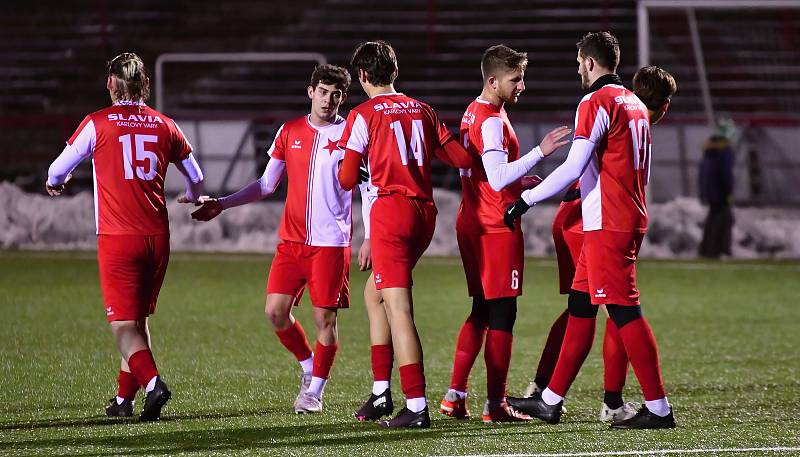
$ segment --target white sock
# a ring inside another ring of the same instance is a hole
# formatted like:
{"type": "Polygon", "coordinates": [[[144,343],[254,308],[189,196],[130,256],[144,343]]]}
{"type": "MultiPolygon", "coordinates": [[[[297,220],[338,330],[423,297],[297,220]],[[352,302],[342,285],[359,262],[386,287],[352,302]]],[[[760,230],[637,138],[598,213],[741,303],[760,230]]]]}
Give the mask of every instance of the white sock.
{"type": "Polygon", "coordinates": [[[116,396],[116,402],[119,406],[120,405],[125,401],[125,399],[119,396],[116,396]]]}
{"type": "Polygon", "coordinates": [[[555,393],[547,387],[542,393],[542,398],[545,403],[550,406],[556,405],[563,400],[563,397],[555,393]]]}
{"type": "Polygon", "coordinates": [[[155,377],[151,378],[146,387],[146,392],[148,393],[154,389],[156,381],[158,378],[158,376],[153,376],[155,377]]]}
{"type": "Polygon", "coordinates": [[[304,373],[308,373],[312,372],[313,366],[313,353],[312,356],[304,360],[300,361],[299,362],[301,366],[304,373]]]}
{"type": "Polygon", "coordinates": [[[447,393],[447,394],[454,393],[459,399],[463,399],[467,396],[467,392],[460,391],[453,389],[449,389],[447,393]]]}
{"type": "Polygon", "coordinates": [[[427,402],[426,397],[419,397],[406,400],[406,408],[415,413],[422,411],[427,406],[427,402]]]}
{"type": "Polygon", "coordinates": [[[312,394],[318,397],[318,398],[322,398],[322,393],[327,382],[327,379],[317,377],[313,375],[307,392],[312,394]]]}
{"type": "Polygon", "coordinates": [[[374,381],[373,383],[372,390],[372,394],[377,396],[385,392],[390,386],[390,382],[388,381],[374,381]]]}
{"type": "Polygon", "coordinates": [[[663,417],[667,416],[671,410],[670,406],[666,397],[656,400],[649,401],[645,401],[645,404],[649,411],[653,413],[658,416],[663,417]]]}

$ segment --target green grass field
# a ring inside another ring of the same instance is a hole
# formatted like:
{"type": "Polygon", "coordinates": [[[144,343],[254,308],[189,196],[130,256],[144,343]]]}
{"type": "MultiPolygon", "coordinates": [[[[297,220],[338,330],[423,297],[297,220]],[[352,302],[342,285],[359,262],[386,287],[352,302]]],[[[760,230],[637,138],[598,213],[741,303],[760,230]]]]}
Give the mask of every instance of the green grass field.
{"type": "MultiPolygon", "coordinates": [[[[800,455],[800,322],[799,263],[735,262],[724,263],[641,261],[639,273],[644,309],[659,342],[665,381],[680,426],[668,431],[611,431],[595,419],[602,399],[602,366],[599,339],[567,399],[568,414],[558,426],[541,423],[485,426],[478,420],[454,421],[435,414],[432,429],[417,431],[386,431],[370,423],[358,423],[351,415],[370,390],[368,326],[361,293],[366,275],[355,270],[350,281],[354,292],[352,308],[340,313],[340,349],[325,398],[325,413],[314,416],[295,416],[291,410],[300,368],[272,334],[263,315],[263,292],[269,258],[253,255],[174,254],[155,316],[151,320],[155,357],[174,394],[159,424],[105,418],[101,407],[114,394],[118,359],[102,309],[94,253],[0,252],[0,455],[66,455],[77,456],[175,454],[216,455],[249,454],[308,456],[526,454],[612,455],[603,451],[669,450],[729,449],[700,455],[800,455]],[[771,451],[732,451],[745,448],[784,448],[771,451]]],[[[434,411],[448,383],[456,335],[469,309],[460,262],[454,258],[425,258],[415,272],[416,317],[424,348],[429,400],[434,411]]],[[[530,259],[526,266],[524,289],[517,320],[509,390],[518,395],[527,384],[550,324],[566,303],[557,293],[555,262],[549,259],[530,259]]],[[[485,391],[485,371],[480,357],[471,379],[470,409],[479,416],[485,391]]],[[[311,335],[314,331],[306,301],[295,313],[311,335]]],[[[641,401],[638,385],[631,372],[625,399],[641,401]]],[[[402,399],[396,373],[393,394],[402,399]]]]}

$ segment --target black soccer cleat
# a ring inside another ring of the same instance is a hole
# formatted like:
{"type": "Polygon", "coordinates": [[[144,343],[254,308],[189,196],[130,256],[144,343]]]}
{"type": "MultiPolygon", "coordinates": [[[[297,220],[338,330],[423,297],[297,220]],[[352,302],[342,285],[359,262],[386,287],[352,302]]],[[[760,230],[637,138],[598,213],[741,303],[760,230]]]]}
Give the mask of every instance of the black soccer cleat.
{"type": "Polygon", "coordinates": [[[163,407],[171,397],[171,393],[164,382],[158,377],[153,390],[147,393],[143,409],[139,418],[142,421],[159,421],[161,410],[163,407]]]}
{"type": "Polygon", "coordinates": [[[393,419],[389,420],[380,421],[379,425],[386,428],[430,428],[431,424],[428,407],[426,406],[422,411],[415,413],[404,407],[393,419]]]}
{"type": "Polygon", "coordinates": [[[506,397],[508,407],[520,412],[539,419],[550,424],[559,424],[562,414],[563,400],[555,405],[549,405],[543,401],[540,391],[526,398],[510,397],[506,397]]]}
{"type": "Polygon", "coordinates": [[[109,404],[105,408],[105,412],[107,416],[112,417],[131,417],[133,414],[133,401],[128,399],[124,399],[124,401],[120,404],[117,403],[117,397],[113,397],[109,400],[109,404]]]}
{"type": "Polygon", "coordinates": [[[372,421],[379,420],[381,417],[390,415],[393,411],[393,403],[390,389],[387,389],[379,395],[371,394],[369,398],[364,405],[355,412],[354,415],[359,421],[372,421]]]}
{"type": "Polygon", "coordinates": [[[646,406],[642,406],[635,416],[629,419],[613,422],[609,427],[613,429],[662,429],[675,428],[676,424],[674,418],[673,412],[671,408],[669,414],[665,416],[659,416],[650,411],[646,406]]]}

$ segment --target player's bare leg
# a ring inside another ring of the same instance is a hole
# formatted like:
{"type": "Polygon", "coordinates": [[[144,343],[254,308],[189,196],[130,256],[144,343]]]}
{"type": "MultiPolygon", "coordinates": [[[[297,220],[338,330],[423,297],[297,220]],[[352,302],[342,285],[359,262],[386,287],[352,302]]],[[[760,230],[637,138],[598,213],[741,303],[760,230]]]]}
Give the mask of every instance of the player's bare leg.
{"type": "Polygon", "coordinates": [[[150,349],[150,340],[147,317],[139,320],[111,321],[111,327],[121,355],[130,371],[141,387],[145,388],[146,394],[145,405],[139,419],[146,421],[159,420],[161,409],[171,397],[171,393],[160,377],[150,349]]]}
{"type": "Polygon", "coordinates": [[[389,421],[384,421],[380,424],[387,427],[403,426],[408,427],[430,427],[430,421],[425,394],[425,380],[422,359],[423,355],[420,340],[413,319],[413,301],[410,288],[386,288],[381,290],[384,301],[384,306],[392,337],[392,342],[399,368],[402,387],[406,398],[406,407],[400,412],[396,418],[389,421]]]}
{"type": "Polygon", "coordinates": [[[337,308],[327,308],[315,307],[313,311],[317,333],[317,340],[313,358],[311,380],[306,390],[297,400],[294,405],[296,413],[312,413],[321,412],[323,408],[322,403],[323,394],[338,347],[337,318],[337,308]]]}
{"type": "Polygon", "coordinates": [[[300,389],[295,401],[295,407],[307,390],[311,382],[313,366],[313,354],[303,329],[299,322],[295,319],[291,312],[295,297],[287,294],[272,293],[267,295],[265,313],[282,345],[295,356],[301,366],[300,389]]]}
{"type": "Polygon", "coordinates": [[[371,364],[373,376],[373,384],[371,393],[367,401],[353,415],[360,421],[368,421],[377,420],[392,413],[393,407],[390,385],[393,357],[392,340],[391,332],[384,307],[381,292],[376,289],[373,275],[370,275],[365,284],[364,296],[366,308],[369,320],[371,349],[371,364]]]}

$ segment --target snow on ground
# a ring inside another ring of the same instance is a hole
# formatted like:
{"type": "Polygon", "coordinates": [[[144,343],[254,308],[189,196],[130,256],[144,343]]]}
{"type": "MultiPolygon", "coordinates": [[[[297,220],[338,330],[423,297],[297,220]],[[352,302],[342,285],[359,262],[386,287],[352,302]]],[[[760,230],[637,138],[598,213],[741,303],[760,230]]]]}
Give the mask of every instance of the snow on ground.
{"type": "MultiPolygon", "coordinates": [[[[42,195],[25,193],[11,183],[0,183],[0,249],[69,249],[92,250],[96,245],[93,199],[91,192],[83,192],[73,196],[54,198],[42,195]]],[[[273,252],[283,206],[283,202],[262,202],[228,210],[211,222],[201,223],[190,220],[191,206],[169,201],[168,206],[170,217],[172,250],[182,251],[273,252]]],[[[735,217],[733,258],[800,258],[800,209],[735,208],[735,217]]],[[[650,205],[650,230],[641,252],[642,257],[665,258],[690,258],[695,256],[701,238],[706,209],[695,198],[678,198],[667,203],[650,205]]],[[[456,192],[438,190],[435,194],[439,214],[434,238],[427,253],[433,255],[458,255],[454,229],[460,195],[456,192]]],[[[556,209],[556,205],[542,205],[532,208],[524,217],[526,255],[545,256],[554,254],[550,225],[556,209]]],[[[354,203],[354,247],[358,247],[363,239],[359,202],[354,203]]]]}

